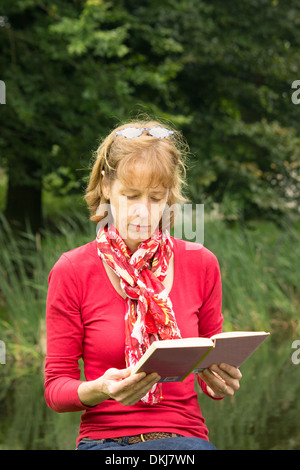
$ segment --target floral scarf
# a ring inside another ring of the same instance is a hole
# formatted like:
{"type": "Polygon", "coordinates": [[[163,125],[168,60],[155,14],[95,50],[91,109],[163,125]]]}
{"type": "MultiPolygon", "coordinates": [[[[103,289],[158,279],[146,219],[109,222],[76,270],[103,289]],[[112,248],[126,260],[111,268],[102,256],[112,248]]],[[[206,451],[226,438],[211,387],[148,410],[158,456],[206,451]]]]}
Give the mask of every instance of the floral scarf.
{"type": "MultiPolygon", "coordinates": [[[[133,254],[114,225],[110,223],[109,227],[101,227],[96,236],[98,254],[113,270],[119,276],[121,288],[127,296],[126,301],[127,305],[125,316],[125,358],[127,367],[135,365],[154,340],[179,339],[181,335],[175,319],[172,304],[167,291],[161,281],[165,278],[173,250],[173,243],[167,229],[162,232],[157,228],[150,238],[140,243],[136,251],[133,254]]],[[[153,404],[161,401],[161,384],[155,384],[142,400],[145,404],[153,404]]]]}

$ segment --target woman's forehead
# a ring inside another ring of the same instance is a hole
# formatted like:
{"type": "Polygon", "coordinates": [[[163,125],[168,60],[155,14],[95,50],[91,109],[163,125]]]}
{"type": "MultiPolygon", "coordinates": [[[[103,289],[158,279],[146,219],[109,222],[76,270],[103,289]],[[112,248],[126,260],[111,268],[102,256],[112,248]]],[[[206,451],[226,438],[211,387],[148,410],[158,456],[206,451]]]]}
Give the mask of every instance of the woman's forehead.
{"type": "Polygon", "coordinates": [[[123,186],[138,189],[156,189],[165,190],[174,186],[174,174],[171,166],[165,157],[152,149],[152,154],[150,151],[139,154],[133,153],[127,158],[122,159],[119,164],[115,175],[116,178],[123,186]]]}
{"type": "Polygon", "coordinates": [[[167,187],[163,184],[162,177],[154,174],[141,171],[130,171],[130,174],[123,175],[115,180],[118,182],[118,187],[122,189],[129,189],[135,191],[143,191],[147,190],[158,191],[166,191],[167,187]]]}
{"type": "Polygon", "coordinates": [[[167,190],[167,188],[160,184],[153,186],[152,184],[151,186],[147,184],[147,181],[144,182],[136,180],[131,182],[123,182],[119,180],[115,180],[118,184],[118,188],[121,190],[127,190],[137,192],[150,191],[154,193],[165,193],[167,190]]]}

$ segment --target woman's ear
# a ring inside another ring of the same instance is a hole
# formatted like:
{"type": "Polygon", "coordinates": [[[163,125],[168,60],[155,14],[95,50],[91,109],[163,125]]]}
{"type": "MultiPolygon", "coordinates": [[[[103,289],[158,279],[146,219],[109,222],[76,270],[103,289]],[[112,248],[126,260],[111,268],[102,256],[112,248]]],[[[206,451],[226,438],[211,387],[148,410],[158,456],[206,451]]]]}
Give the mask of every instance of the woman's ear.
{"type": "Polygon", "coordinates": [[[101,172],[102,176],[102,180],[101,187],[102,195],[103,195],[105,199],[109,200],[109,190],[108,185],[106,181],[105,171],[103,169],[101,172]]]}

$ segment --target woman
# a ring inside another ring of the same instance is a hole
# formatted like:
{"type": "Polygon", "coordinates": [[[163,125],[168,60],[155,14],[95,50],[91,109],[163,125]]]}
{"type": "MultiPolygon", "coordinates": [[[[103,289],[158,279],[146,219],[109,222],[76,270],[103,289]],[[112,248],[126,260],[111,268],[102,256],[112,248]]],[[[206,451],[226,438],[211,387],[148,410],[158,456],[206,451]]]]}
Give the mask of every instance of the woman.
{"type": "MultiPolygon", "coordinates": [[[[179,201],[188,201],[181,194],[185,169],[183,148],[179,133],[166,128],[158,122],[142,122],[138,121],[120,126],[109,134],[97,150],[85,198],[91,213],[91,219],[97,224],[96,239],[61,256],[50,272],[47,302],[47,354],[45,368],[45,396],[48,405],[58,412],[83,411],[77,445],[77,449],[214,449],[208,438],[208,431],[200,410],[194,384],[195,377],[192,373],[181,383],[158,384],[160,377],[156,374],[130,374],[131,369],[153,340],[159,340],[198,336],[209,337],[221,331],[222,327],[220,271],[216,257],[203,246],[170,236],[168,228],[174,227],[174,211],[168,210],[179,201]],[[82,357],[84,362],[85,381],[81,380],[78,361],[82,357]]],[[[214,365],[196,376],[204,393],[215,400],[232,395],[239,387],[240,371],[226,364],[214,365]]]]}

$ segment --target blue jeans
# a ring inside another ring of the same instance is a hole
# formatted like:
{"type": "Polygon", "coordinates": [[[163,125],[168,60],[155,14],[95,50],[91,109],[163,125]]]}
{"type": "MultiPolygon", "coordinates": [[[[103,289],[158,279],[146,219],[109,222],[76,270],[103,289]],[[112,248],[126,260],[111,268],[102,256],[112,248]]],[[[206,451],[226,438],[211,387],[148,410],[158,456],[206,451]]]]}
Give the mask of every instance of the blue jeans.
{"type": "Polygon", "coordinates": [[[109,439],[94,440],[87,438],[83,438],[78,445],[77,450],[153,450],[217,450],[213,444],[203,439],[192,437],[173,437],[147,441],[134,444],[128,444],[128,437],[122,437],[122,442],[116,442],[109,439]]]}

